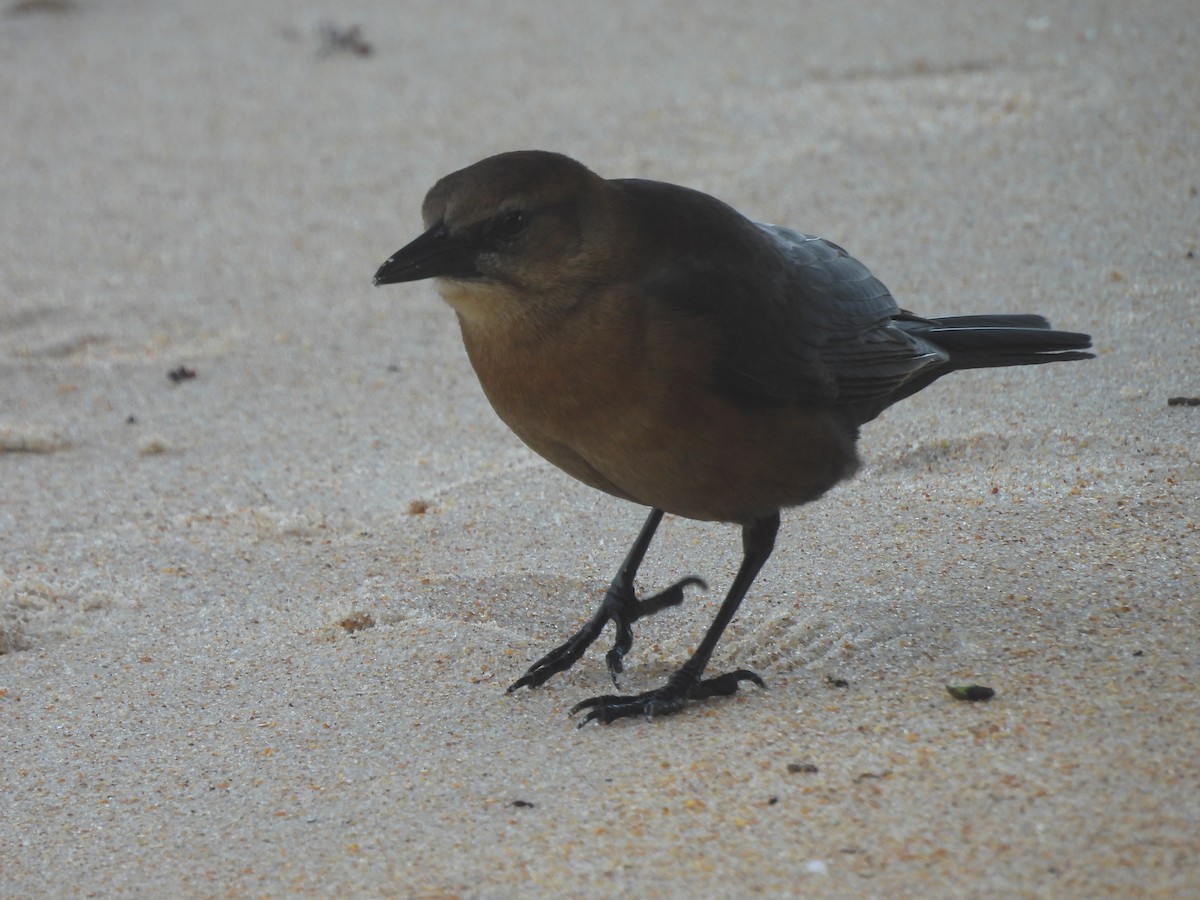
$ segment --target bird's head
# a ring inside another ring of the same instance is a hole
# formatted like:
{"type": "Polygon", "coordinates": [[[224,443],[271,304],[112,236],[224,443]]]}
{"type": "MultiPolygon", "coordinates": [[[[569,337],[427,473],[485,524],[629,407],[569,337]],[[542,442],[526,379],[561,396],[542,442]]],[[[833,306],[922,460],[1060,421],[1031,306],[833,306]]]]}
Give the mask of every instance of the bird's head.
{"type": "Polygon", "coordinates": [[[572,158],[544,151],[516,151],[490,157],[440,179],[426,196],[422,211],[426,232],[389,258],[374,275],[376,285],[435,278],[444,297],[458,310],[498,290],[530,300],[540,297],[563,297],[572,281],[585,280],[605,259],[603,220],[609,184],[572,158]]]}

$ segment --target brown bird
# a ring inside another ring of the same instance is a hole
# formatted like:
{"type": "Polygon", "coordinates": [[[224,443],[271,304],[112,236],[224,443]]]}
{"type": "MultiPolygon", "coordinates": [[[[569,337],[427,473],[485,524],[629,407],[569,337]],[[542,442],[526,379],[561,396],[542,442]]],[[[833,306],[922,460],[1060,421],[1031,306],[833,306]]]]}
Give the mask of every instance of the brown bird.
{"type": "Polygon", "coordinates": [[[695,519],[736,523],[742,527],[744,558],[715,619],[692,656],[661,688],[633,696],[603,695],[576,704],[587,721],[676,712],[691,700],[733,694],[744,680],[763,686],[760,676],[745,669],[703,678],[714,648],[774,546],[782,509],[811,502],[858,470],[858,428],[892,404],[956,370],[1088,359],[1089,335],[1050,330],[1048,321],[1037,315],[986,315],[927,319],[903,310],[866,267],[830,241],[751,220],[709,195],[677,185],[638,179],[605,180],[565,155],[521,150],[493,156],[442,178],[424,198],[424,233],[384,262],[374,277],[377,285],[431,278],[457,315],[468,355],[494,410],[529,447],[580,481],[652,510],[594,616],[573,637],[541,658],[508,691],[537,686],[574,664],[611,621],[617,638],[605,661],[615,684],[632,641],[632,623],[682,601],[685,587],[704,581],[685,577],[654,597],[638,598],[633,581],[664,511],[695,519]]]}

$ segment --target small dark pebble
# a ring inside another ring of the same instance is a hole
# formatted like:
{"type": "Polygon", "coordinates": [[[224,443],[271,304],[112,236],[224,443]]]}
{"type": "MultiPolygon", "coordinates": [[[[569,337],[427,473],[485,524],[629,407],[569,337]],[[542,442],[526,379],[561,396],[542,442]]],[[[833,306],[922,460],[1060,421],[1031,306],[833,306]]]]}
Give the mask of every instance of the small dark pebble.
{"type": "Polygon", "coordinates": [[[534,808],[535,804],[529,801],[519,799],[511,801],[511,806],[518,808],[534,808]]]}
{"type": "Polygon", "coordinates": [[[168,376],[171,382],[177,384],[183,381],[196,378],[196,371],[183,365],[169,371],[168,376]]]}
{"type": "Polygon", "coordinates": [[[949,694],[956,700],[975,702],[991,700],[995,695],[994,689],[981,685],[974,684],[962,686],[948,685],[946,687],[949,694]]]}
{"type": "Polygon", "coordinates": [[[135,415],[130,415],[125,419],[125,424],[130,425],[137,424],[137,419],[135,415]]]}
{"type": "Polygon", "coordinates": [[[799,773],[810,774],[814,774],[818,772],[818,765],[811,763],[789,763],[787,766],[787,772],[795,774],[799,773]]]}
{"type": "Polygon", "coordinates": [[[884,779],[888,777],[892,774],[891,770],[884,770],[880,772],[862,772],[853,779],[857,783],[861,783],[868,780],[884,779]]]}
{"type": "Polygon", "coordinates": [[[79,5],[73,0],[19,0],[10,5],[7,10],[8,14],[13,16],[34,13],[62,14],[75,11],[79,5]]]}
{"type": "Polygon", "coordinates": [[[775,796],[769,797],[767,802],[769,806],[774,805],[778,803],[779,798],[775,796]]]}
{"type": "Polygon", "coordinates": [[[1190,397],[1186,396],[1169,397],[1167,402],[1169,406],[1200,406],[1200,397],[1194,396],[1190,397]]]}
{"type": "Polygon", "coordinates": [[[343,28],[331,22],[324,22],[319,28],[321,46],[320,50],[321,56],[336,52],[347,52],[362,56],[371,55],[372,47],[362,36],[361,28],[356,25],[343,28]]]}

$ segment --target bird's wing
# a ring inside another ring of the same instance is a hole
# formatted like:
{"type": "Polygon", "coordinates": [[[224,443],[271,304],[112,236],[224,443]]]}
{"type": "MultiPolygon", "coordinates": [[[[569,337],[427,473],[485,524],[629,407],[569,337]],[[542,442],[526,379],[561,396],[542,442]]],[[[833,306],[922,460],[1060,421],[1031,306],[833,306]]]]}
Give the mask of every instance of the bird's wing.
{"type": "Polygon", "coordinates": [[[897,325],[897,321],[916,318],[900,309],[886,287],[861,263],[833,242],[778,226],[756,223],[758,228],[770,237],[787,262],[784,286],[770,301],[767,319],[776,321],[783,334],[780,356],[767,365],[776,372],[775,380],[786,384],[790,375],[803,377],[809,368],[820,372],[825,399],[837,405],[873,405],[893,394],[897,387],[924,369],[944,364],[949,357],[940,347],[897,325]]]}
{"type": "Polygon", "coordinates": [[[921,370],[945,363],[947,355],[933,344],[894,325],[894,317],[906,317],[883,284],[845,250],[830,242],[777,226],[742,221],[741,227],[729,227],[721,241],[680,251],[671,264],[642,284],[642,289],[683,311],[708,317],[720,333],[714,380],[737,402],[747,406],[818,405],[844,408],[863,421],[876,414],[896,388],[921,370]]]}
{"type": "Polygon", "coordinates": [[[948,357],[939,347],[895,326],[894,320],[903,314],[886,287],[861,263],[833,242],[777,226],[755,223],[768,236],[785,259],[784,282],[762,306],[764,316],[780,333],[779,354],[762,353],[757,367],[768,376],[769,388],[786,393],[788,384],[806,385],[815,373],[822,390],[814,397],[802,391],[786,400],[823,400],[839,406],[872,406],[924,368],[945,363],[948,357]]]}

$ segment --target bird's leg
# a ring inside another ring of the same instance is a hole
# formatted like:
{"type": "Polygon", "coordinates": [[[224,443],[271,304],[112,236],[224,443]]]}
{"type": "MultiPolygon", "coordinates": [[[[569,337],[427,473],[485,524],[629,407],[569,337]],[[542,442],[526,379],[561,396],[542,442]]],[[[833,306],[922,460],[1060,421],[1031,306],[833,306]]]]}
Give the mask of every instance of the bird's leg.
{"type": "Polygon", "coordinates": [[[613,647],[606,655],[606,663],[611,679],[617,685],[617,677],[623,670],[623,658],[631,648],[633,640],[632,624],[638,620],[680,603],[684,596],[683,589],[691,584],[707,590],[707,585],[702,579],[693,576],[685,577],[658,594],[641,600],[635,594],[634,581],[642,560],[663,515],[661,509],[652,509],[629,553],[607,590],[600,609],[614,624],[616,635],[613,647]]]}
{"type": "Polygon", "coordinates": [[[663,510],[655,508],[651,511],[638,536],[613,580],[594,616],[570,639],[541,658],[517,681],[507,689],[510,693],[522,687],[537,687],[552,676],[571,667],[598,637],[610,620],[615,624],[617,635],[613,647],[606,656],[606,663],[613,681],[623,669],[622,659],[632,645],[632,622],[682,602],[684,587],[691,585],[707,586],[701,579],[694,577],[684,578],[660,593],[645,599],[637,598],[633,585],[639,567],[662,518],[663,510]]]}
{"type": "Polygon", "coordinates": [[[584,700],[572,709],[572,713],[588,710],[580,726],[594,720],[607,724],[617,719],[637,715],[653,716],[670,714],[683,708],[688,701],[734,694],[742,681],[750,681],[761,687],[765,686],[762,679],[752,671],[741,669],[706,679],[701,677],[723,632],[733,617],[752,582],[772,552],[780,520],[777,512],[746,525],[743,530],[744,557],[730,590],[699,646],[688,661],[661,688],[632,696],[606,695],[584,700]]]}

